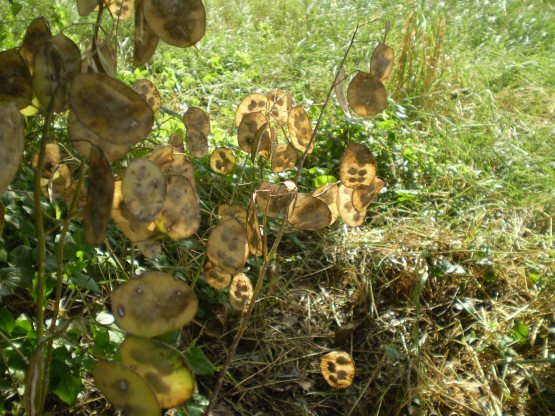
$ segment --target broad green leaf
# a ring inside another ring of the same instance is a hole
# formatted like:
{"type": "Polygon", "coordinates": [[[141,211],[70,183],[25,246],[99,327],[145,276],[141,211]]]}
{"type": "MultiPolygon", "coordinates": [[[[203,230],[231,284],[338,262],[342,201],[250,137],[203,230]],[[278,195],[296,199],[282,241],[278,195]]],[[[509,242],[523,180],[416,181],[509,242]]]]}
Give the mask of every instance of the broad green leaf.
{"type": "Polygon", "coordinates": [[[1,309],[0,310],[0,329],[8,335],[10,335],[13,330],[15,327],[15,321],[13,317],[7,309],[3,308],[1,309]]]}
{"type": "Polygon", "coordinates": [[[209,360],[201,349],[197,347],[192,347],[185,352],[185,356],[194,374],[201,375],[211,375],[216,372],[216,368],[210,360],[209,360]]]}
{"type": "Polygon", "coordinates": [[[92,291],[95,295],[100,293],[100,289],[96,281],[90,276],[86,274],[80,272],[76,272],[71,274],[70,279],[76,286],[85,289],[92,291]]]}
{"type": "Polygon", "coordinates": [[[314,179],[314,188],[318,188],[328,183],[333,183],[337,182],[337,180],[334,176],[330,175],[320,175],[314,179]]]}
{"type": "Polygon", "coordinates": [[[57,384],[53,387],[52,391],[66,404],[72,406],[75,404],[77,397],[82,388],[81,378],[77,377],[69,375],[60,379],[57,384]]]}

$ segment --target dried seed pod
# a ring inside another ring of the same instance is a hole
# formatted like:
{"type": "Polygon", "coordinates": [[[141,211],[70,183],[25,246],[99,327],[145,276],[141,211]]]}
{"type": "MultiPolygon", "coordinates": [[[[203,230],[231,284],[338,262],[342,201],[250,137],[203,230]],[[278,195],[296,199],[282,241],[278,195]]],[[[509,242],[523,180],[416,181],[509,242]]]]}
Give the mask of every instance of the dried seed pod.
{"type": "Polygon", "coordinates": [[[226,175],[234,171],[236,162],[236,159],[233,153],[232,149],[225,147],[217,147],[213,152],[210,158],[210,165],[213,171],[217,173],[222,175],[226,175]]]}
{"type": "Polygon", "coordinates": [[[338,191],[338,197],[337,204],[339,213],[344,222],[348,225],[354,227],[363,225],[366,215],[366,209],[359,211],[354,208],[352,201],[353,189],[340,184],[338,191]]]}
{"type": "Polygon", "coordinates": [[[345,80],[347,76],[344,71],[343,67],[341,67],[337,76],[337,80],[335,86],[335,91],[337,100],[344,114],[349,118],[352,116],[350,114],[346,96],[345,95],[345,80]]]}
{"type": "Polygon", "coordinates": [[[153,126],[154,118],[152,110],[139,94],[125,84],[104,74],[85,73],[77,75],[72,82],[69,94],[69,101],[72,110],[81,122],[94,133],[106,140],[119,145],[133,145],[143,140],[150,132],[153,126]]]}
{"type": "Polygon", "coordinates": [[[24,149],[24,120],[15,103],[0,106],[0,147],[3,151],[0,154],[0,195],[5,191],[17,173],[24,149]]]}
{"type": "Polygon", "coordinates": [[[93,377],[97,387],[108,399],[116,408],[122,410],[128,416],[160,415],[161,410],[158,401],[154,392],[144,379],[132,370],[120,364],[103,360],[99,360],[95,365],[93,371],[93,377]]]}
{"type": "MultiPolygon", "coordinates": [[[[300,105],[293,108],[289,114],[288,119],[289,139],[294,148],[302,152],[305,152],[311,140],[313,134],[313,130],[306,112],[303,107],[300,105]]],[[[314,146],[313,142],[308,150],[308,153],[312,153],[314,146]]]]}
{"type": "Polygon", "coordinates": [[[361,71],[359,71],[355,77],[350,82],[347,93],[347,97],[350,107],[357,115],[365,117],[377,114],[383,111],[387,106],[387,95],[386,90],[382,82],[377,78],[371,74],[361,71]]]}
{"type": "Polygon", "coordinates": [[[33,62],[34,56],[41,46],[44,43],[52,37],[52,33],[50,29],[48,21],[43,17],[37,17],[28,26],[19,51],[26,63],[32,75],[33,62]]]}
{"type": "Polygon", "coordinates": [[[80,16],[84,17],[90,14],[98,5],[101,0],[77,0],[77,6],[78,12],[80,16]]]}
{"type": "Polygon", "coordinates": [[[161,98],[154,84],[150,81],[146,79],[140,79],[135,81],[133,85],[133,89],[148,103],[154,113],[160,109],[161,102],[161,98]]]}
{"type": "Polygon", "coordinates": [[[247,114],[255,112],[262,112],[264,113],[268,111],[270,107],[270,103],[267,95],[259,93],[254,93],[246,96],[241,102],[238,107],[236,111],[235,120],[236,125],[239,126],[243,117],[247,114]]]}
{"type": "Polygon", "coordinates": [[[352,200],[353,206],[356,210],[361,211],[365,210],[383,188],[385,183],[379,178],[375,177],[373,183],[367,186],[362,186],[354,189],[352,196],[352,200]]]}
{"type": "Polygon", "coordinates": [[[229,286],[233,275],[229,272],[224,271],[223,269],[215,265],[209,261],[207,261],[204,266],[203,271],[203,275],[205,280],[213,289],[218,290],[223,290],[229,286]]]}
{"type": "Polygon", "coordinates": [[[134,0],[104,0],[107,5],[110,13],[114,19],[125,20],[129,19],[134,13],[134,0]]]}
{"type": "Polygon", "coordinates": [[[31,103],[33,96],[31,75],[24,59],[16,49],[12,49],[0,52],[0,105],[9,104],[13,102],[21,109],[26,107],[31,103]]]}
{"type": "Polygon", "coordinates": [[[248,307],[252,299],[254,291],[252,283],[250,279],[244,273],[239,273],[234,276],[231,282],[229,293],[229,298],[230,304],[233,309],[237,311],[242,311],[248,307]]]}
{"type": "Polygon", "coordinates": [[[187,148],[194,157],[203,157],[208,155],[208,141],[207,139],[211,132],[211,129],[209,117],[203,109],[196,107],[190,107],[184,115],[183,119],[186,129],[186,142],[187,148]]]}
{"type": "Polygon", "coordinates": [[[289,183],[272,184],[267,182],[262,182],[256,192],[256,202],[262,214],[271,217],[276,217],[284,213],[290,203],[294,198],[296,190],[294,183],[291,187],[289,183]]]}
{"type": "Polygon", "coordinates": [[[311,195],[307,194],[298,193],[295,200],[290,203],[288,211],[288,222],[297,229],[315,231],[326,227],[331,224],[332,214],[325,202],[311,195]]]}
{"type": "Polygon", "coordinates": [[[275,134],[272,134],[272,130],[269,125],[268,120],[262,112],[253,112],[244,115],[239,125],[237,137],[239,146],[244,152],[256,154],[260,152],[265,151],[269,155],[271,149],[271,145],[275,140],[275,134]]]}
{"type": "Polygon", "coordinates": [[[289,112],[291,111],[293,101],[292,98],[291,93],[287,93],[282,91],[278,89],[274,89],[273,91],[267,94],[269,105],[269,113],[272,118],[277,121],[281,124],[286,124],[288,119],[289,112]]]}
{"type": "Polygon", "coordinates": [[[236,219],[244,224],[246,222],[247,212],[245,208],[239,205],[222,204],[218,206],[218,216],[223,220],[230,218],[236,219]]]}
{"type": "MultiPolygon", "coordinates": [[[[60,163],[60,152],[58,143],[54,141],[46,143],[45,148],[44,165],[43,170],[41,173],[41,178],[50,178],[57,165],[60,163]]],[[[39,149],[33,156],[31,161],[31,165],[35,170],[38,168],[38,164],[40,153],[39,149]]]]}
{"type": "Polygon", "coordinates": [[[246,232],[247,240],[249,247],[250,254],[256,256],[262,256],[264,252],[264,248],[263,241],[256,210],[255,198],[253,194],[253,198],[249,204],[247,209],[246,228],[246,232]]]}
{"type": "Polygon", "coordinates": [[[348,353],[341,351],[333,351],[323,355],[320,359],[320,367],[321,373],[328,384],[335,389],[346,389],[351,385],[355,376],[355,365],[351,357],[348,353]]]}
{"type": "Polygon", "coordinates": [[[330,225],[336,221],[339,216],[338,205],[338,187],[336,184],[332,184],[328,183],[316,189],[312,194],[312,195],[321,200],[327,205],[331,213],[331,220],[330,225]]]}
{"type": "Polygon", "coordinates": [[[109,163],[106,159],[101,149],[93,145],[91,147],[88,159],[89,167],[89,185],[87,193],[86,205],[84,211],[83,228],[84,240],[90,244],[99,244],[104,240],[108,224],[111,214],[112,203],[114,191],[114,182],[111,167],[109,163]]]}
{"type": "Polygon", "coordinates": [[[204,35],[206,24],[206,15],[202,0],[143,0],[143,8],[145,18],[152,30],[165,42],[171,45],[184,48],[192,46],[198,42],[204,35]]]}
{"type": "Polygon", "coordinates": [[[194,189],[196,188],[195,181],[194,167],[190,159],[182,153],[179,153],[176,148],[169,146],[163,146],[154,150],[146,157],[158,165],[164,175],[174,175],[183,176],[188,179],[194,189]]]}
{"type": "Polygon", "coordinates": [[[378,79],[383,82],[387,81],[391,73],[393,65],[394,55],[394,50],[389,46],[384,43],[379,43],[374,50],[371,58],[370,69],[370,73],[374,78],[378,79]]]}
{"type": "Polygon", "coordinates": [[[184,144],[183,139],[179,133],[175,132],[171,134],[171,135],[167,142],[169,146],[173,146],[174,150],[180,153],[184,153],[184,144]]]}
{"type": "Polygon", "coordinates": [[[113,48],[105,41],[97,40],[96,46],[92,47],[92,45],[88,47],[85,57],[82,61],[81,68],[81,72],[85,73],[86,72],[103,73],[115,78],[117,75],[117,57],[113,48]]]}
{"type": "Polygon", "coordinates": [[[237,219],[230,218],[220,222],[211,232],[208,238],[207,245],[207,257],[212,264],[220,268],[225,272],[234,274],[240,271],[244,266],[248,256],[249,250],[246,234],[245,226],[240,223],[237,219]]]}
{"type": "Polygon", "coordinates": [[[162,246],[160,240],[154,239],[155,238],[151,239],[139,241],[135,243],[138,249],[145,258],[151,259],[155,259],[159,258],[162,253],[162,246]]]}
{"type": "Polygon", "coordinates": [[[128,166],[123,176],[122,185],[122,191],[125,203],[131,214],[135,216],[138,220],[145,222],[150,222],[154,220],[163,207],[166,194],[166,179],[157,165],[152,161],[145,159],[134,159],[128,166]]]}
{"type": "Polygon", "coordinates": [[[290,170],[296,167],[298,158],[297,152],[293,146],[289,143],[284,144],[282,143],[274,146],[271,157],[271,167],[272,171],[277,173],[285,171],[290,170]]]}
{"type": "Polygon", "coordinates": [[[41,178],[41,186],[42,184],[42,180],[46,181],[45,186],[48,197],[51,202],[53,202],[57,199],[64,197],[67,190],[71,187],[73,180],[70,170],[66,164],[62,163],[54,166],[52,173],[48,179],[41,178]]]}
{"type": "Polygon", "coordinates": [[[141,66],[146,64],[152,57],[157,47],[159,40],[159,38],[150,27],[146,21],[144,15],[142,3],[137,1],[135,7],[135,25],[134,38],[133,61],[133,66],[141,66]]]}
{"type": "Polygon", "coordinates": [[[132,336],[128,336],[120,346],[119,350],[122,364],[130,368],[144,379],[153,390],[162,409],[167,409],[177,407],[192,397],[195,382],[192,373],[187,366],[183,357],[176,350],[157,340],[132,336]]]}
{"type": "MultiPolygon", "coordinates": [[[[139,221],[129,210],[124,200],[122,190],[122,181],[117,179],[114,183],[114,194],[112,204],[112,209],[111,214],[112,218],[118,227],[127,238],[132,241],[137,243],[145,240],[149,240],[156,232],[156,227],[154,222],[147,222],[139,221]]],[[[144,254],[145,254],[140,248],[138,249],[144,254]]],[[[150,258],[150,257],[151,256],[144,256],[150,258]]]]}
{"type": "Polygon", "coordinates": [[[373,182],[377,172],[377,168],[376,161],[372,153],[365,145],[356,143],[350,143],[343,153],[340,163],[340,178],[343,185],[352,188],[357,188],[363,186],[369,186],[373,182]]]}
{"type": "Polygon", "coordinates": [[[184,282],[168,274],[160,272],[148,272],[137,278],[127,281],[112,292],[110,296],[112,312],[118,325],[130,334],[149,338],[164,334],[178,329],[190,322],[194,317],[198,308],[198,300],[192,289],[184,282]]]}

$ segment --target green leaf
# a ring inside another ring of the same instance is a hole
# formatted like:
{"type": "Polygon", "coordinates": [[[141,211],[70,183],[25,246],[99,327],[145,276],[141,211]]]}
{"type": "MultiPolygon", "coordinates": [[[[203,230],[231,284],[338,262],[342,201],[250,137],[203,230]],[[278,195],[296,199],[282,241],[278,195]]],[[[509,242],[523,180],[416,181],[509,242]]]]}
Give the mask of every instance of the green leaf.
{"type": "Polygon", "coordinates": [[[11,13],[13,17],[16,17],[22,9],[22,5],[18,3],[14,2],[12,2],[11,5],[11,13]]]}
{"type": "Polygon", "coordinates": [[[197,394],[194,394],[191,400],[187,403],[185,408],[188,416],[202,416],[209,404],[209,400],[205,397],[197,394]]]}
{"type": "Polygon", "coordinates": [[[99,294],[100,290],[98,284],[93,278],[88,275],[79,272],[71,273],[70,279],[75,286],[92,291],[95,294],[99,294]]]}
{"type": "Polygon", "coordinates": [[[314,187],[317,188],[324,185],[328,183],[333,183],[337,182],[337,180],[334,176],[330,175],[320,175],[314,179],[314,187]]]}
{"type": "Polygon", "coordinates": [[[0,310],[0,330],[4,331],[9,336],[15,327],[15,321],[13,317],[7,309],[3,308],[1,309],[0,310]]]}
{"type": "Polygon", "coordinates": [[[216,368],[200,348],[196,347],[192,347],[185,352],[185,356],[193,372],[198,375],[211,375],[216,372],[216,368]]]}
{"type": "Polygon", "coordinates": [[[516,320],[514,325],[513,330],[511,335],[514,340],[520,343],[525,343],[528,338],[529,334],[529,327],[524,324],[520,321],[516,320]]]}
{"type": "Polygon", "coordinates": [[[82,385],[80,377],[71,376],[70,374],[65,377],[61,378],[55,386],[52,391],[66,404],[71,406],[75,404],[78,395],[82,388],[82,385]]]}

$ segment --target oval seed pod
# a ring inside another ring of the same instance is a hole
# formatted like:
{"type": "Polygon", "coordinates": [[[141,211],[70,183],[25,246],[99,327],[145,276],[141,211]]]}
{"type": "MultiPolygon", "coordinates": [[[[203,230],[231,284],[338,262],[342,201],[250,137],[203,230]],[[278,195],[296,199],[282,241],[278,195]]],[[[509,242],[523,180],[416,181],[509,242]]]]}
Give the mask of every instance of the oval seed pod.
{"type": "Polygon", "coordinates": [[[33,98],[32,83],[31,75],[24,59],[16,49],[13,49],[0,52],[0,105],[5,105],[14,102],[21,110],[31,104],[33,98]]]}
{"type": "MultiPolygon", "coordinates": [[[[117,226],[128,239],[136,243],[152,238],[156,232],[156,227],[154,222],[147,222],[139,221],[128,209],[123,197],[121,180],[116,180],[114,183],[114,194],[112,204],[111,216],[117,226]]],[[[139,247],[140,251],[144,253],[139,247]]]]}
{"type": "MultiPolygon", "coordinates": [[[[303,107],[300,105],[293,108],[289,114],[288,119],[289,139],[294,148],[302,152],[305,152],[311,140],[313,134],[313,130],[306,112],[303,107]]],[[[314,143],[311,143],[308,153],[312,153],[314,147],[314,143]]]]}
{"type": "Polygon", "coordinates": [[[274,146],[271,157],[271,167],[272,171],[277,173],[293,169],[297,166],[298,154],[294,147],[289,143],[281,143],[274,146]]]}
{"type": "Polygon", "coordinates": [[[131,334],[149,338],[164,334],[178,329],[190,322],[194,317],[198,308],[198,300],[190,286],[168,274],[160,272],[147,272],[139,277],[128,281],[121,285],[111,293],[110,297],[112,312],[118,325],[123,329],[131,334]]]}
{"type": "Polygon", "coordinates": [[[355,369],[355,365],[351,357],[348,353],[341,351],[333,351],[323,355],[320,359],[320,367],[321,373],[328,384],[335,389],[345,389],[352,385],[356,370],[355,369]]]}
{"type": "Polygon", "coordinates": [[[391,73],[393,65],[394,55],[394,50],[390,47],[383,43],[379,43],[372,53],[371,61],[370,66],[370,74],[376,78],[383,82],[387,81],[391,73]]]}
{"type": "Polygon", "coordinates": [[[233,309],[237,311],[242,311],[248,307],[252,299],[254,291],[252,283],[250,279],[243,273],[239,273],[233,277],[230,287],[229,292],[229,298],[230,304],[233,309]]]}
{"type": "Polygon", "coordinates": [[[145,222],[150,222],[154,220],[163,207],[166,195],[166,179],[157,165],[153,162],[147,159],[138,158],[131,161],[124,173],[122,181],[122,191],[125,203],[131,214],[135,216],[138,220],[145,222]]]}
{"type": "Polygon", "coordinates": [[[238,107],[236,111],[235,120],[236,125],[239,126],[243,117],[247,114],[255,112],[262,112],[264,113],[268,111],[270,107],[270,103],[267,95],[259,93],[254,93],[246,96],[241,102],[238,107]]]}
{"type": "Polygon", "coordinates": [[[135,12],[135,25],[134,38],[133,61],[133,66],[141,66],[146,64],[152,57],[157,47],[159,40],[159,38],[150,27],[144,17],[142,2],[137,1],[135,12]]]}
{"type": "Polygon", "coordinates": [[[0,195],[5,191],[17,173],[21,159],[23,155],[25,138],[24,131],[24,120],[15,103],[0,106],[0,147],[3,151],[0,154],[0,195]]]}
{"type": "Polygon", "coordinates": [[[312,194],[314,196],[323,201],[328,207],[331,213],[331,220],[330,225],[336,221],[339,216],[338,205],[338,187],[336,184],[332,184],[328,183],[316,189],[312,194]]]}
{"type": "Polygon", "coordinates": [[[178,149],[170,145],[165,145],[154,150],[146,157],[150,160],[157,164],[161,170],[163,174],[167,176],[172,175],[184,176],[189,181],[195,190],[196,186],[194,168],[190,159],[185,154],[180,153],[178,149]]]}
{"type": "Polygon", "coordinates": [[[285,183],[273,184],[266,182],[262,182],[256,192],[256,202],[262,214],[271,217],[276,217],[284,213],[295,196],[296,188],[293,183],[291,187],[287,180],[285,183]]]}
{"type": "Polygon", "coordinates": [[[226,175],[234,171],[236,162],[235,154],[234,156],[232,149],[225,147],[217,147],[213,152],[210,158],[210,165],[213,171],[217,173],[222,175],[226,175]]]}
{"type": "Polygon", "coordinates": [[[52,33],[50,29],[48,21],[43,17],[36,17],[28,26],[19,51],[21,55],[24,59],[32,75],[34,54],[38,51],[42,44],[52,37],[52,33]]]}
{"type": "Polygon", "coordinates": [[[183,119],[186,129],[186,142],[187,148],[194,157],[203,157],[209,155],[208,146],[208,137],[211,132],[210,120],[208,114],[200,108],[196,107],[189,107],[186,113],[184,114],[183,119]]]}
{"type": "Polygon", "coordinates": [[[247,214],[247,210],[243,207],[239,205],[221,204],[218,208],[217,214],[220,219],[223,220],[231,218],[237,219],[239,222],[244,223],[246,222],[247,214]]]}
{"type": "Polygon", "coordinates": [[[326,227],[331,224],[332,217],[331,212],[326,203],[319,199],[311,195],[307,194],[298,193],[295,200],[290,203],[288,213],[288,222],[297,229],[315,231],[326,227]]]}
{"type": "Polygon", "coordinates": [[[247,242],[248,242],[250,254],[256,256],[262,256],[264,253],[264,244],[256,210],[255,197],[253,194],[253,198],[249,204],[247,209],[246,230],[247,242]]]}
{"type": "Polygon", "coordinates": [[[239,125],[237,134],[238,144],[241,149],[242,150],[247,153],[255,152],[255,154],[260,152],[265,151],[269,154],[273,140],[273,135],[266,116],[261,112],[253,112],[244,115],[239,125]]]}
{"type": "Polygon", "coordinates": [[[340,163],[340,178],[343,185],[350,188],[357,188],[363,186],[368,186],[372,184],[377,173],[377,165],[373,154],[365,145],[356,143],[350,143],[343,153],[340,163]]]}
{"type": "Polygon", "coordinates": [[[378,114],[387,108],[387,97],[386,90],[382,82],[371,74],[361,71],[359,71],[351,81],[348,87],[347,96],[350,108],[358,115],[363,117],[378,114]]]}
{"type": "Polygon", "coordinates": [[[362,211],[366,209],[383,188],[385,184],[380,178],[376,177],[375,178],[371,185],[359,187],[354,190],[352,195],[352,199],[353,207],[358,211],[362,211]]]}
{"type": "Polygon", "coordinates": [[[286,124],[288,119],[289,112],[291,111],[293,102],[291,93],[287,93],[277,89],[275,89],[267,94],[268,99],[269,103],[269,115],[280,124],[286,124]]]}
{"type": "Polygon", "coordinates": [[[218,290],[222,290],[229,286],[232,278],[233,274],[225,271],[221,268],[215,265],[211,262],[207,261],[203,268],[203,275],[205,280],[213,289],[218,290]]]}
{"type": "Polygon", "coordinates": [[[146,79],[140,79],[135,81],[133,85],[133,89],[148,103],[154,113],[160,109],[161,102],[161,98],[159,93],[154,84],[150,81],[146,79]]]}
{"type": "Polygon", "coordinates": [[[360,226],[363,224],[366,216],[366,209],[359,211],[354,208],[352,201],[352,197],[354,189],[343,186],[345,185],[340,185],[338,191],[338,210],[341,217],[346,224],[353,227],[360,226]]]}
{"type": "Polygon", "coordinates": [[[159,258],[162,252],[162,246],[160,240],[153,238],[145,240],[139,241],[135,243],[138,249],[145,258],[151,259],[155,259],[159,258]]]}
{"type": "Polygon", "coordinates": [[[114,19],[125,20],[129,19],[134,13],[134,0],[105,0],[108,7],[110,13],[114,19]]]}
{"type": "Polygon", "coordinates": [[[208,238],[207,245],[207,256],[210,262],[224,271],[234,274],[240,271],[244,266],[249,253],[249,248],[246,235],[246,228],[237,219],[229,218],[219,223],[211,232],[208,238]]]}

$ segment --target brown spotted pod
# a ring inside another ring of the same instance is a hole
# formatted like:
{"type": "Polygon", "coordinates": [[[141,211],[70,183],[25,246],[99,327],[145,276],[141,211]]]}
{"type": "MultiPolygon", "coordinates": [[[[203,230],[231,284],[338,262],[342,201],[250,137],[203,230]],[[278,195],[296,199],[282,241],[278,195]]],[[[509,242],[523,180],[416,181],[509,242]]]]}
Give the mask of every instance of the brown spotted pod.
{"type": "Polygon", "coordinates": [[[334,389],[346,389],[352,385],[355,374],[355,365],[353,359],[348,353],[341,351],[332,351],[320,357],[320,370],[327,383],[334,389]]]}

